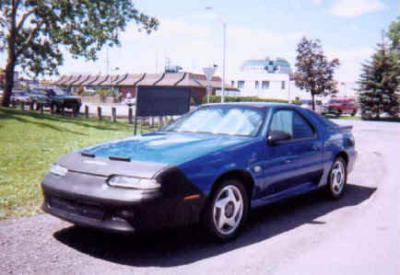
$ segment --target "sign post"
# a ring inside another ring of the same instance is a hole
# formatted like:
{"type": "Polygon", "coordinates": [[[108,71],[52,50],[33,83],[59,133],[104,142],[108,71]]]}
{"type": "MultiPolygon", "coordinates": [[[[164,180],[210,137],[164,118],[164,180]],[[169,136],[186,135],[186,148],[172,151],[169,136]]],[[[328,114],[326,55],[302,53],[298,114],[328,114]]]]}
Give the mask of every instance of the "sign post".
{"type": "Polygon", "coordinates": [[[206,77],[207,83],[206,91],[207,95],[207,103],[209,103],[209,100],[212,86],[211,85],[211,81],[214,74],[216,70],[217,66],[216,65],[212,66],[203,68],[203,71],[206,77]]]}

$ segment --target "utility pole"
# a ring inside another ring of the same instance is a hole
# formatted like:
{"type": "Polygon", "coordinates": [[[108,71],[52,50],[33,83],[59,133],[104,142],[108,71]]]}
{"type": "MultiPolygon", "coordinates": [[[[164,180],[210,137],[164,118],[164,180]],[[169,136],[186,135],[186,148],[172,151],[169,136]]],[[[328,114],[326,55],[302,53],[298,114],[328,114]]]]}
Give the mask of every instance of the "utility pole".
{"type": "MultiPolygon", "coordinates": [[[[226,49],[226,24],[224,20],[217,14],[217,15],[222,23],[223,29],[223,47],[222,66],[222,70],[221,89],[221,102],[222,104],[225,100],[225,73],[226,49]]],[[[214,10],[213,7],[209,6],[205,7],[206,10],[214,10]]]]}
{"type": "Polygon", "coordinates": [[[110,74],[109,73],[109,50],[107,45],[106,47],[106,75],[110,74]]]}

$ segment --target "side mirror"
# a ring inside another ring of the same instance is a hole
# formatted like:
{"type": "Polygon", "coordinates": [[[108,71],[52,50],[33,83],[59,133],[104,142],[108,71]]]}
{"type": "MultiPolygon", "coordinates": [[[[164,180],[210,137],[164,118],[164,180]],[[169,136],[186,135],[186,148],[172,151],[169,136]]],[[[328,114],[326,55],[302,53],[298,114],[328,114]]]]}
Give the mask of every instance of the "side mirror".
{"type": "Polygon", "coordinates": [[[291,139],[292,137],[290,134],[284,131],[276,130],[272,130],[274,131],[270,131],[268,136],[267,139],[268,143],[272,145],[276,144],[282,141],[286,141],[291,139]]]}

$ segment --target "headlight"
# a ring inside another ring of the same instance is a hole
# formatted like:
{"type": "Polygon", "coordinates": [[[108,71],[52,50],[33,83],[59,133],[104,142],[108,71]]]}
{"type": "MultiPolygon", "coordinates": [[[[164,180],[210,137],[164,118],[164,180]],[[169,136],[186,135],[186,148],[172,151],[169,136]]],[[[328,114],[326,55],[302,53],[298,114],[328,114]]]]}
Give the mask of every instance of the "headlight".
{"type": "Polygon", "coordinates": [[[67,174],[68,170],[68,169],[57,164],[56,164],[51,167],[50,172],[51,173],[55,175],[61,176],[65,176],[67,174]]]}
{"type": "Polygon", "coordinates": [[[140,189],[144,190],[155,189],[160,188],[160,182],[159,184],[156,180],[150,179],[146,179],[130,177],[122,176],[113,176],[107,181],[110,186],[126,188],[140,189]]]}

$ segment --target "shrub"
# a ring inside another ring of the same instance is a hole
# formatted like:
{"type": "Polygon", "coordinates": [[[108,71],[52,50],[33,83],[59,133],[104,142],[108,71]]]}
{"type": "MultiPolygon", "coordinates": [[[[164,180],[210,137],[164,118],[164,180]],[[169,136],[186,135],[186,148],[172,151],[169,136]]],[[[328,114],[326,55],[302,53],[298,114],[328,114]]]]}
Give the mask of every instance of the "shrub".
{"type": "Polygon", "coordinates": [[[106,97],[109,96],[113,96],[113,94],[114,94],[112,90],[104,88],[99,88],[101,89],[98,89],[96,93],[100,96],[100,100],[103,102],[107,101],[106,100],[106,97]]]}

